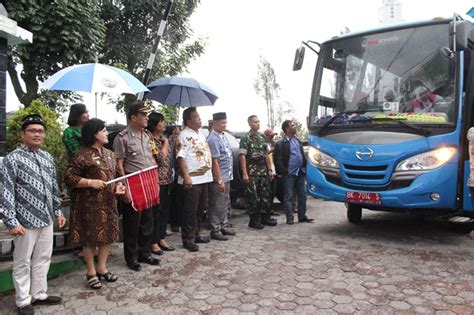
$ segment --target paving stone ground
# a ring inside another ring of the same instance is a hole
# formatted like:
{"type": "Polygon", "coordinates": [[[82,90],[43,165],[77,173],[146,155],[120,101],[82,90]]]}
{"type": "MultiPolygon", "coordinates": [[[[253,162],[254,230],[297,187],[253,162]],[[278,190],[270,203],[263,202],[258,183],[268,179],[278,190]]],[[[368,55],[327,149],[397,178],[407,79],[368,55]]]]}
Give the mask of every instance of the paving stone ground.
{"type": "MultiPolygon", "coordinates": [[[[189,253],[182,248],[177,233],[168,239],[178,250],[161,256],[161,267],[144,266],[142,272],[132,272],[125,267],[120,244],[115,245],[109,268],[119,275],[117,283],[105,284],[101,290],[96,291],[86,288],[85,270],[80,270],[49,281],[49,293],[63,296],[64,304],[56,306],[35,308],[36,314],[286,314],[375,314],[470,314],[474,313],[474,255],[473,236],[456,234],[442,226],[410,216],[365,211],[361,225],[353,225],[347,222],[343,205],[308,198],[308,215],[317,219],[314,224],[301,223],[287,226],[283,215],[278,216],[279,226],[257,231],[247,228],[247,217],[243,211],[237,209],[233,219],[238,235],[227,242],[212,241],[208,244],[201,245],[199,253],[189,253]]],[[[13,314],[13,294],[0,296],[0,313],[13,314]]]]}

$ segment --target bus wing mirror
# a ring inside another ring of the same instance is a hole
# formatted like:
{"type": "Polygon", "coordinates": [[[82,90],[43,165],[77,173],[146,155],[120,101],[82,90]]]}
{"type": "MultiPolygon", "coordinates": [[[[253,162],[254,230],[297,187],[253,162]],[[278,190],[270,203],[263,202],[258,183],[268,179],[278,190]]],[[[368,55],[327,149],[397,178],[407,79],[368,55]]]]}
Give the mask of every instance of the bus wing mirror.
{"type": "Polygon", "coordinates": [[[296,49],[294,61],[293,66],[293,71],[297,71],[301,69],[303,64],[305,52],[305,47],[302,46],[296,49]]]}
{"type": "Polygon", "coordinates": [[[454,52],[448,47],[442,47],[440,50],[441,55],[446,58],[449,59],[453,59],[454,57],[454,52]]]}

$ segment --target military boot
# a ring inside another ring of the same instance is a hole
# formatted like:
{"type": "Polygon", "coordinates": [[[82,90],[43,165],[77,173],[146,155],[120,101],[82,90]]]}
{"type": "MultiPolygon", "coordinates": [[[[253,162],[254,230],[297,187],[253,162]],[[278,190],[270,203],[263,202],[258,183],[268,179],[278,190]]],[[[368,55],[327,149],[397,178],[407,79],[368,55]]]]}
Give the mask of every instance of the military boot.
{"type": "Polygon", "coordinates": [[[267,216],[263,216],[261,222],[261,224],[269,226],[276,226],[277,224],[277,220],[276,220],[272,218],[268,215],[267,216]]]}
{"type": "Polygon", "coordinates": [[[251,215],[250,217],[250,221],[248,225],[250,228],[257,229],[263,229],[264,227],[263,223],[262,225],[261,222],[260,215],[251,215]]]}

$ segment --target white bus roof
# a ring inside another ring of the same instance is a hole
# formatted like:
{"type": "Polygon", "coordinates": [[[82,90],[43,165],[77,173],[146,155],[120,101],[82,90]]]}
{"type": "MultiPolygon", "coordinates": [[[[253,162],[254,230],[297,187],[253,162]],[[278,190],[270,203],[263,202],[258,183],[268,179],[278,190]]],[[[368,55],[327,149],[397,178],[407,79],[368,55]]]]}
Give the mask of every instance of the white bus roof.
{"type": "MultiPolygon", "coordinates": [[[[453,17],[438,17],[430,20],[402,22],[395,23],[383,25],[369,29],[347,33],[337,36],[335,36],[323,42],[329,42],[335,40],[368,34],[372,33],[377,32],[377,33],[387,31],[399,29],[419,26],[433,24],[444,23],[448,23],[453,20],[453,17]]],[[[467,15],[459,15],[462,19],[470,22],[474,24],[474,19],[467,15]]]]}

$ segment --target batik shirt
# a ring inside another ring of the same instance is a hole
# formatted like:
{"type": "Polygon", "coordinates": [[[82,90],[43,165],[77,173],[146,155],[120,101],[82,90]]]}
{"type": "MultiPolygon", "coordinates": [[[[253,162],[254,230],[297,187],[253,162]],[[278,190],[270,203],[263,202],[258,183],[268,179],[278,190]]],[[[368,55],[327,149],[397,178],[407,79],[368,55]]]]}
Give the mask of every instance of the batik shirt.
{"type": "Polygon", "coordinates": [[[159,179],[160,185],[168,185],[173,183],[174,179],[173,172],[174,164],[173,162],[174,158],[171,153],[175,146],[170,142],[168,148],[168,153],[166,158],[164,158],[163,151],[162,149],[164,144],[164,140],[160,137],[154,137],[156,144],[156,148],[158,152],[156,156],[157,163],[159,167],[158,172],[159,170],[159,179]]]}
{"type": "Polygon", "coordinates": [[[259,132],[249,132],[241,139],[240,144],[240,148],[239,153],[246,156],[247,170],[247,174],[250,176],[267,176],[268,174],[266,162],[268,151],[268,147],[263,134],[259,132]]]}
{"type": "Polygon", "coordinates": [[[56,170],[53,158],[49,153],[42,150],[41,149],[34,151],[24,146],[8,154],[3,160],[0,176],[3,188],[1,193],[0,206],[0,217],[9,230],[20,225],[29,229],[41,228],[49,225],[53,223],[53,218],[59,216],[63,215],[60,206],[60,201],[59,192],[56,175],[56,170]]]}
{"type": "MultiPolygon", "coordinates": [[[[193,185],[198,184],[208,183],[213,181],[213,178],[211,170],[212,159],[210,150],[205,138],[199,131],[197,132],[187,126],[180,134],[176,150],[177,150],[177,158],[184,158],[193,185]]],[[[178,178],[178,184],[183,184],[183,177],[180,171],[178,178]]]]}

